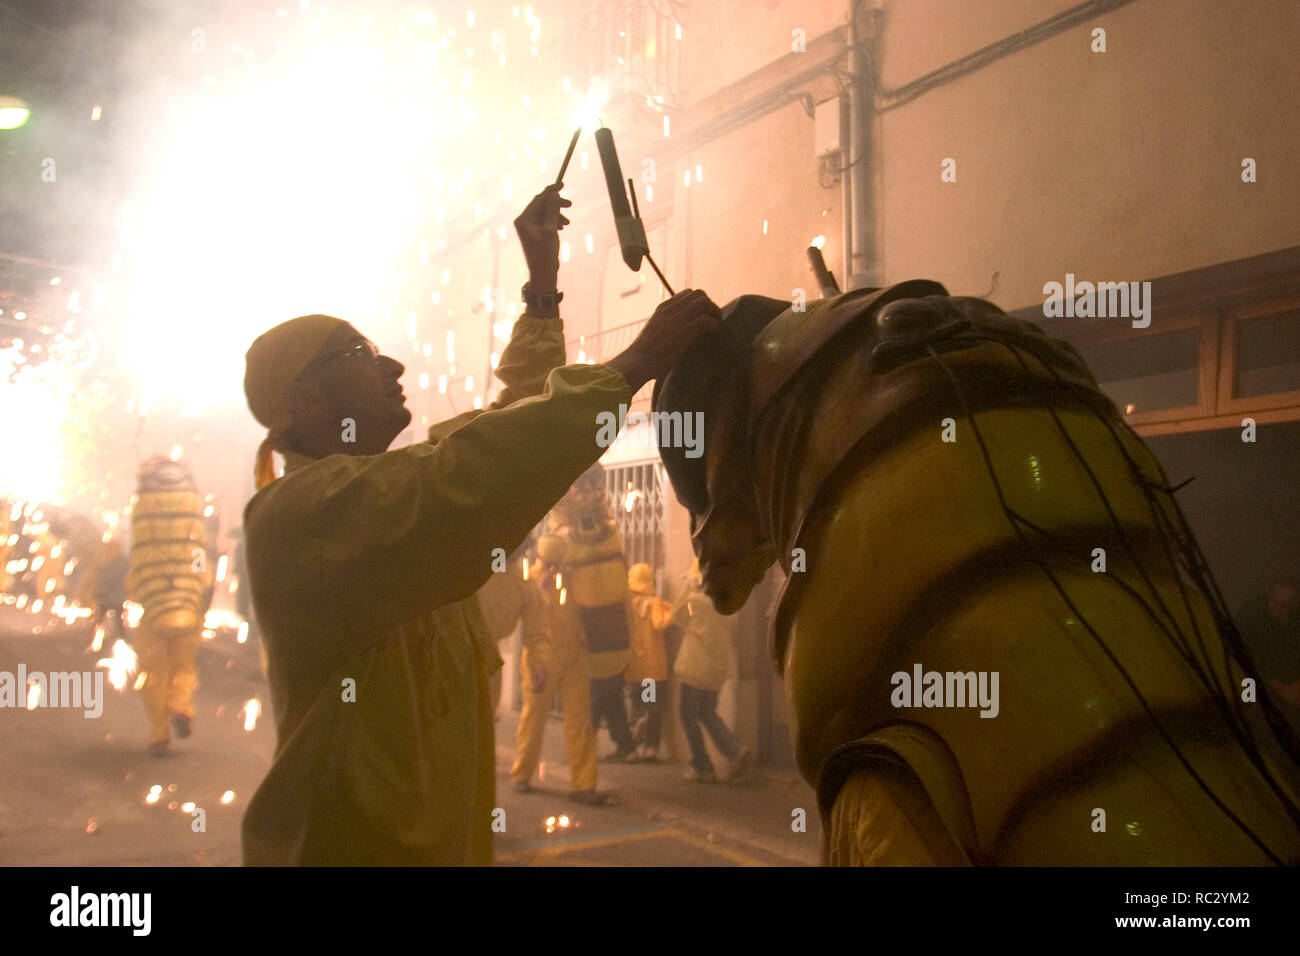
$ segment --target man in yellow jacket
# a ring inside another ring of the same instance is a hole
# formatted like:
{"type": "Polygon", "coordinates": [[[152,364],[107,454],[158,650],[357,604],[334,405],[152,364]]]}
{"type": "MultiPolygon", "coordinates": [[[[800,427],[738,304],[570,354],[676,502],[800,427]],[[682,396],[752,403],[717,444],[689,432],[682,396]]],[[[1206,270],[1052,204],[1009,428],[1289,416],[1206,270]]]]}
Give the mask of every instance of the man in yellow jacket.
{"type": "MultiPolygon", "coordinates": [[[[473,594],[489,578],[495,548],[511,552],[568,487],[604,451],[597,443],[597,415],[618,410],[644,383],[667,372],[698,334],[717,326],[718,310],[702,293],[690,291],[662,303],[631,347],[605,364],[566,366],[550,372],[543,395],[516,401],[508,388],[492,410],[464,418],[454,430],[431,428],[431,442],[386,451],[410,420],[398,380],[404,369],[343,320],[320,315],[295,318],[265,333],[249,350],[245,387],[251,410],[269,432],[259,452],[259,490],[244,512],[252,595],[265,638],[277,739],[275,760],[242,821],[246,864],[481,865],[490,863],[493,826],[503,818],[494,808],[493,729],[487,691],[488,671],[500,663],[473,594]],[[286,475],[275,480],[269,464],[272,448],[285,454],[286,475]]],[[[511,340],[546,333],[526,314],[511,340]]]]}

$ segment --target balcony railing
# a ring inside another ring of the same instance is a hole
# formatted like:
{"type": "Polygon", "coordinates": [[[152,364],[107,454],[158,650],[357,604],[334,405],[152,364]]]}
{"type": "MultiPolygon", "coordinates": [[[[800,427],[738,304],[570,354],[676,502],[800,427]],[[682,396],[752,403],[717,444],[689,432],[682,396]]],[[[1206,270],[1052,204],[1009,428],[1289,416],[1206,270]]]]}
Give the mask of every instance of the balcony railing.
{"type": "MultiPolygon", "coordinates": [[[[583,336],[566,342],[566,351],[569,361],[576,363],[603,363],[621,352],[630,345],[648,321],[644,319],[606,330],[590,336],[583,336]]],[[[648,384],[634,395],[630,408],[635,409],[648,408],[653,387],[648,384]]]]}

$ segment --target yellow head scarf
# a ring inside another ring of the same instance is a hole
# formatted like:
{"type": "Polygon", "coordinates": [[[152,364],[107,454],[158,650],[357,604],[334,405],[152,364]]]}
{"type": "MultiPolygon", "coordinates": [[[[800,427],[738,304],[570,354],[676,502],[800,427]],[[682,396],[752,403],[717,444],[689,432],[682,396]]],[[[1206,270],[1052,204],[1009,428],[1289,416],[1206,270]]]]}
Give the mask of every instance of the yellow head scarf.
{"type": "Polygon", "coordinates": [[[274,327],[256,339],[246,354],[245,394],[252,414],[269,432],[258,448],[255,466],[255,479],[259,489],[276,479],[272,451],[283,451],[283,434],[292,423],[289,402],[293,384],[320,350],[327,338],[345,320],[322,314],[295,317],[274,327]]]}

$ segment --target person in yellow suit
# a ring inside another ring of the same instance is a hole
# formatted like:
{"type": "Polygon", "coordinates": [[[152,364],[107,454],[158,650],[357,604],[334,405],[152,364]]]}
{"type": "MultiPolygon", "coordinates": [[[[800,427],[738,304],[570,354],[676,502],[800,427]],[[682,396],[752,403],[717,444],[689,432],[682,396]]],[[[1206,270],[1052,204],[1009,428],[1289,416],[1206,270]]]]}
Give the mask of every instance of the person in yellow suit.
{"type": "Polygon", "coordinates": [[[668,668],[664,632],[670,626],[679,607],[658,597],[655,593],[652,568],[641,561],[628,570],[628,583],[633,611],[631,641],[631,656],[625,672],[634,720],[633,737],[638,747],[637,756],[641,761],[658,761],[662,734],[663,704],[668,698],[668,668]]]}
{"type": "MultiPolygon", "coordinates": [[[[491,409],[430,430],[430,441],[386,451],[411,419],[398,380],[404,369],[342,319],[319,315],[298,317],[263,334],[248,351],[245,387],[251,411],[269,432],[258,454],[259,490],[246,507],[245,524],[253,601],[265,640],[277,741],[274,761],[243,818],[243,860],[250,865],[485,865],[491,862],[493,827],[504,819],[495,809],[493,730],[488,695],[488,672],[500,662],[473,594],[487,581],[495,549],[513,550],[575,479],[600,456],[596,416],[616,413],[646,381],[666,373],[693,339],[717,324],[719,311],[701,292],[684,292],[660,305],[632,346],[606,363],[552,369],[542,395],[522,398],[509,386],[491,409]],[[285,475],[275,479],[269,455],[274,448],[285,456],[285,475]]],[[[542,338],[559,334],[558,320],[524,314],[499,365],[525,374],[539,367],[526,359],[542,338]]],[[[551,234],[544,258],[558,263],[559,192],[550,186],[537,199],[551,234]]]]}
{"type": "Polygon", "coordinates": [[[205,614],[211,602],[215,563],[208,556],[202,497],[186,466],[165,456],[153,456],[140,467],[137,497],[132,509],[132,538],[126,589],[128,598],[143,607],[143,615],[131,639],[137,650],[144,684],[139,693],[150,724],[149,753],[160,757],[168,751],[173,731],[178,738],[189,738],[194,712],[192,697],[198,681],[195,661],[205,614]]]}
{"type": "Polygon", "coordinates": [[[558,572],[569,601],[574,604],[587,654],[593,732],[598,733],[602,722],[606,722],[616,750],[602,758],[620,763],[636,755],[624,699],[624,672],[630,658],[632,614],[621,535],[606,500],[604,468],[598,463],[581,476],[551,512],[548,523],[557,556],[558,572]]]}
{"type": "Polygon", "coordinates": [[[571,797],[581,802],[599,806],[610,802],[609,795],[597,789],[597,764],[595,734],[590,719],[590,697],[587,658],[579,609],[557,585],[557,571],[563,558],[564,541],[548,535],[538,542],[539,557],[528,582],[520,581],[525,590],[521,676],[524,698],[517,735],[516,757],[510,772],[517,793],[532,792],[531,782],[537,770],[546,724],[554,695],[559,694],[563,710],[565,745],[571,780],[571,797]]]}

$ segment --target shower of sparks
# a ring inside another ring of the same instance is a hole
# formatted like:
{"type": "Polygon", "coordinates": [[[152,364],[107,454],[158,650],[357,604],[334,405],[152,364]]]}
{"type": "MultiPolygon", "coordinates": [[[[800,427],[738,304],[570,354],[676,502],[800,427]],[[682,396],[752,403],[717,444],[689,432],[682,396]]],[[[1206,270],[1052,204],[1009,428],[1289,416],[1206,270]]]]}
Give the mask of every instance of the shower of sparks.
{"type": "MultiPolygon", "coordinates": [[[[648,30],[642,75],[610,67],[602,77],[574,71],[568,46],[530,5],[490,7],[440,17],[427,10],[384,7],[358,15],[301,1],[278,9],[239,4],[222,24],[223,41],[196,57],[187,39],[150,66],[157,79],[131,91],[152,115],[148,137],[134,144],[126,201],[86,209],[87,219],[109,217],[118,235],[100,262],[40,270],[41,301],[6,313],[0,335],[0,407],[23,411],[6,417],[6,447],[14,450],[0,470],[0,506],[12,498],[75,507],[103,522],[102,541],[112,541],[141,456],[161,452],[204,466],[228,435],[232,409],[248,425],[242,392],[244,352],[254,336],[282,319],[319,308],[357,320],[387,352],[404,355],[416,419],[482,407],[492,399],[494,368],[519,306],[492,293],[486,310],[501,317],[488,344],[475,335],[458,347],[448,326],[473,317],[484,271],[469,277],[458,262],[499,260],[492,284],[510,290],[527,274],[509,225],[528,195],[551,182],[575,125],[588,137],[611,102],[636,103],[637,116],[619,110],[620,123],[670,133],[663,86],[643,81],[663,72],[664,38],[681,27],[661,12],[663,35],[648,30]],[[190,422],[182,435],[165,424],[179,417],[190,422]],[[428,347],[447,333],[447,350],[428,347]]],[[[70,568],[13,597],[16,608],[40,613],[54,603],[68,625],[86,614],[69,598],[58,601],[70,568]]],[[[565,177],[572,189],[604,192],[598,169],[582,142],[565,177]]],[[[107,123],[122,112],[98,94],[84,105],[92,122],[107,123]]],[[[216,579],[232,594],[238,583],[223,555],[216,579]]],[[[231,514],[228,487],[206,515],[231,514]]],[[[575,251],[566,240],[561,257],[567,264],[575,251]]]]}
{"type": "MultiPolygon", "coordinates": [[[[145,188],[121,209],[121,243],[130,351],[143,405],[182,404],[195,416],[224,404],[240,405],[244,350],[255,335],[283,317],[301,313],[304,300],[329,302],[333,314],[374,317],[377,302],[392,303],[386,321],[369,321],[381,338],[429,338],[435,322],[452,311],[430,312],[429,292],[412,279],[434,267],[443,235],[469,235],[488,226],[487,245],[507,240],[520,195],[546,184],[538,160],[558,162],[575,113],[591,125],[610,92],[594,80],[584,92],[566,84],[542,54],[543,21],[535,12],[481,11],[472,24],[408,9],[347,16],[311,10],[252,13],[232,28],[240,42],[208,59],[202,81],[166,94],[157,139],[142,150],[145,188]],[[169,356],[202,352],[204,363],[174,362],[169,356]],[[227,281],[209,282],[215,267],[227,281]],[[186,321],[177,322],[177,303],[182,303],[186,321]]],[[[437,265],[443,285],[452,282],[451,269],[437,265]]],[[[437,361],[413,372],[438,374],[437,361]]]]}
{"type": "Polygon", "coordinates": [[[249,732],[255,729],[257,721],[261,711],[261,705],[258,698],[252,698],[246,702],[242,711],[244,714],[244,731],[249,732]]]}
{"type": "Polygon", "coordinates": [[[136,673],[138,665],[138,659],[134,650],[124,640],[118,639],[114,643],[111,656],[98,661],[95,667],[107,669],[109,681],[116,690],[122,692],[130,676],[136,673]]]}
{"type": "Polygon", "coordinates": [[[79,331],[75,321],[66,320],[60,329],[47,325],[18,332],[7,330],[0,334],[0,407],[23,411],[5,417],[5,446],[11,450],[0,478],[0,496],[62,504],[76,497],[90,498],[98,485],[94,449],[89,442],[95,435],[91,424],[104,411],[108,392],[104,383],[96,379],[99,351],[93,333],[79,331]]]}

